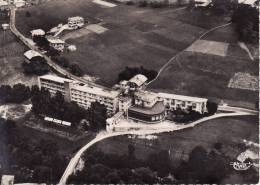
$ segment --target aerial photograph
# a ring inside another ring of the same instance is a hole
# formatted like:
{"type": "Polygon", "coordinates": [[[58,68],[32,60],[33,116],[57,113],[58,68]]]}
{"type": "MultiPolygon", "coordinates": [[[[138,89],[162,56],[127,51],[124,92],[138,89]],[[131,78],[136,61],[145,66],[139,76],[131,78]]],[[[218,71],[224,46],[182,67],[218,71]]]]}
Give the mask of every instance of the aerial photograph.
{"type": "Polygon", "coordinates": [[[0,0],[0,185],[97,184],[259,184],[259,179],[259,0],[0,0]]]}

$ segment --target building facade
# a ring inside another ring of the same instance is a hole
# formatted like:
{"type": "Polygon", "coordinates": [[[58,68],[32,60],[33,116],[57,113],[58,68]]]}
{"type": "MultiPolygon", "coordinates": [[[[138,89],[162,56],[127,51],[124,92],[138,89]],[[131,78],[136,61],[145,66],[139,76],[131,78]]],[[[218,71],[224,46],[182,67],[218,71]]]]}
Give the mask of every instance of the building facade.
{"type": "Polygon", "coordinates": [[[65,42],[63,40],[54,38],[47,38],[48,42],[49,42],[49,46],[59,51],[63,51],[65,47],[65,42]]]}
{"type": "Polygon", "coordinates": [[[206,103],[207,105],[207,100],[206,98],[202,98],[186,96],[172,94],[166,93],[158,93],[158,100],[163,101],[163,102],[165,106],[166,110],[175,110],[179,108],[183,110],[192,110],[198,112],[202,114],[206,112],[207,112],[206,103]]]}
{"type": "Polygon", "coordinates": [[[72,17],[68,18],[68,24],[69,28],[74,29],[82,28],[83,27],[85,22],[83,17],[77,16],[76,17],[72,17]]]}
{"type": "Polygon", "coordinates": [[[90,107],[92,102],[98,102],[105,105],[107,109],[108,113],[108,115],[112,115],[118,111],[118,100],[119,92],[110,90],[103,89],[99,87],[95,87],[84,84],[68,79],[55,76],[51,75],[46,75],[38,77],[38,80],[39,88],[44,88],[48,90],[52,94],[50,95],[55,95],[57,91],[61,92],[63,94],[66,101],[74,101],[80,106],[86,109],[90,107]]]}
{"type": "Polygon", "coordinates": [[[164,105],[162,101],[158,101],[157,94],[155,93],[150,92],[146,91],[140,91],[142,90],[138,91],[134,94],[134,105],[129,108],[127,113],[129,118],[140,121],[150,123],[160,122],[164,120],[165,116],[165,109],[164,105]]]}

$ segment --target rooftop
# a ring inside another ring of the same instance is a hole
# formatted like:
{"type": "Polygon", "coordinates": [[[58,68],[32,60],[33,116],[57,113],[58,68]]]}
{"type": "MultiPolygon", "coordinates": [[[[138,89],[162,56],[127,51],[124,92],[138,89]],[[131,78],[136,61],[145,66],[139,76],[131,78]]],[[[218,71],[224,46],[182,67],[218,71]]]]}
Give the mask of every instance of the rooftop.
{"type": "Polygon", "coordinates": [[[27,59],[31,60],[33,57],[42,57],[42,55],[38,52],[33,50],[29,50],[25,52],[24,55],[27,59]]]}
{"type": "Polygon", "coordinates": [[[150,102],[157,98],[157,94],[152,92],[146,91],[139,91],[135,93],[135,97],[136,96],[140,99],[146,102],[150,102]]]}
{"type": "Polygon", "coordinates": [[[84,18],[79,16],[74,16],[76,17],[70,17],[69,16],[68,21],[73,21],[84,20],[84,18]]]}
{"type": "Polygon", "coordinates": [[[41,29],[34,29],[36,30],[32,30],[31,33],[33,35],[45,35],[45,31],[41,29]]]}
{"type": "Polygon", "coordinates": [[[8,3],[6,1],[0,0],[0,7],[3,6],[8,6],[8,3]]]}
{"type": "Polygon", "coordinates": [[[66,43],[62,40],[57,38],[47,38],[48,42],[52,43],[53,44],[64,44],[66,43]]]}
{"type": "Polygon", "coordinates": [[[158,96],[162,98],[166,98],[180,100],[184,101],[199,102],[204,102],[208,100],[205,98],[194,97],[181,95],[172,94],[164,93],[158,93],[158,96]]]}
{"type": "Polygon", "coordinates": [[[47,75],[49,74],[41,76],[39,78],[53,81],[61,83],[68,82],[72,82],[72,80],[60,77],[52,75],[47,75]]]}
{"type": "Polygon", "coordinates": [[[255,4],[256,0],[238,0],[238,3],[245,4],[253,6],[255,4]]]}
{"type": "Polygon", "coordinates": [[[163,113],[165,111],[165,107],[163,103],[164,102],[158,101],[158,102],[154,104],[155,105],[150,108],[145,107],[137,106],[136,105],[129,108],[130,111],[138,112],[143,114],[150,115],[155,115],[163,113]]]}
{"type": "Polygon", "coordinates": [[[128,81],[134,83],[138,86],[141,86],[142,85],[148,80],[147,77],[141,74],[137,74],[139,75],[136,75],[128,81]]]}

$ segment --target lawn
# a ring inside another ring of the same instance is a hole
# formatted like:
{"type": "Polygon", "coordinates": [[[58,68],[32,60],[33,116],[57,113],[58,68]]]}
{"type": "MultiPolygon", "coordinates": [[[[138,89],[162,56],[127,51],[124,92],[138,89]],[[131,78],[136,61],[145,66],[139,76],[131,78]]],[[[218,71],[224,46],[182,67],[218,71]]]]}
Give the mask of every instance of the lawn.
{"type": "Polygon", "coordinates": [[[71,38],[66,41],[70,44],[75,44],[78,50],[74,52],[66,52],[61,54],[72,62],[80,65],[86,74],[94,76],[101,79],[97,82],[107,86],[113,86],[117,81],[117,75],[127,66],[143,66],[149,69],[159,70],[170,58],[193,42],[197,37],[207,30],[196,23],[200,21],[205,21],[206,28],[217,25],[224,22],[222,18],[207,16],[196,11],[191,12],[185,9],[179,10],[168,8],[156,9],[148,8],[143,8],[121,4],[113,8],[105,8],[90,1],[78,0],[72,2],[61,0],[57,0],[40,5],[17,11],[17,26],[20,31],[29,36],[29,31],[33,29],[40,28],[47,30],[61,22],[65,23],[68,17],[76,15],[82,16],[89,20],[99,20],[103,27],[108,30],[103,33],[94,33],[82,34],[82,37],[71,38]],[[194,21],[184,21],[182,16],[193,16],[194,21]],[[31,13],[30,17],[24,17],[27,11],[31,13]],[[56,9],[59,9],[59,14],[54,13],[56,9]]]}
{"type": "Polygon", "coordinates": [[[258,97],[258,93],[253,91],[248,90],[236,89],[227,88],[229,81],[233,76],[237,72],[245,72],[258,77],[258,64],[251,61],[238,58],[228,57],[222,57],[213,55],[209,55],[198,53],[185,52],[175,60],[171,64],[161,75],[150,87],[155,90],[158,90],[174,92],[180,94],[184,94],[188,95],[222,99],[237,100],[253,103],[257,101],[258,97]]]}
{"type": "Polygon", "coordinates": [[[195,48],[194,52],[190,51],[186,51],[174,60],[161,74],[157,81],[151,84],[150,88],[156,91],[160,90],[163,91],[202,97],[210,98],[218,100],[222,99],[233,105],[254,108],[254,104],[258,99],[258,92],[241,89],[228,88],[229,81],[237,72],[246,73],[258,77],[258,61],[251,61],[246,52],[239,47],[237,43],[238,41],[232,25],[224,27],[210,33],[203,37],[203,42],[200,46],[201,46],[207,42],[210,43],[213,41],[223,45],[229,45],[219,52],[221,48],[209,47],[205,46],[195,48]]]}
{"type": "MultiPolygon", "coordinates": [[[[222,150],[231,160],[235,160],[235,158],[244,150],[240,147],[244,139],[255,142],[259,143],[259,132],[257,132],[258,128],[258,116],[245,116],[241,117],[224,118],[208,121],[199,125],[195,127],[184,130],[171,133],[167,133],[157,134],[157,138],[153,140],[141,139],[135,138],[133,139],[128,136],[123,136],[111,138],[105,140],[95,145],[93,149],[98,149],[105,153],[114,154],[119,155],[128,154],[128,144],[134,144],[135,148],[135,154],[137,158],[144,159],[148,157],[152,153],[156,153],[162,150],[168,150],[170,157],[173,162],[174,166],[178,165],[181,159],[186,160],[188,156],[192,149],[198,146],[202,146],[208,151],[213,150],[215,143],[222,143],[222,150]]],[[[236,175],[240,176],[241,174],[234,171],[236,175]]],[[[238,181],[233,182],[234,183],[238,181]]]]}
{"type": "MultiPolygon", "coordinates": [[[[188,154],[194,147],[198,146],[202,146],[205,148],[212,149],[213,145],[218,142],[222,143],[226,149],[233,150],[229,147],[238,145],[244,139],[258,143],[259,143],[258,136],[259,138],[258,125],[258,116],[244,116],[242,117],[222,118],[209,121],[200,124],[193,128],[189,128],[182,131],[178,131],[171,133],[167,133],[157,134],[158,138],[154,140],[138,139],[139,138],[131,139],[126,136],[122,136],[110,138],[100,142],[94,146],[99,149],[106,153],[114,153],[119,155],[127,153],[128,149],[127,147],[129,143],[135,143],[136,147],[136,156],[139,158],[145,158],[152,151],[158,151],[161,149],[172,150],[173,154],[176,153],[181,153],[188,154]]],[[[176,159],[177,161],[180,159],[176,159]]]]}
{"type": "Polygon", "coordinates": [[[1,67],[0,76],[1,82],[0,80],[0,85],[3,84],[13,85],[18,83],[22,83],[30,86],[36,84],[37,80],[36,76],[25,76],[23,73],[22,64],[24,60],[23,54],[27,49],[11,32],[10,30],[6,31],[5,32],[1,30],[0,33],[0,63],[1,67]]]}

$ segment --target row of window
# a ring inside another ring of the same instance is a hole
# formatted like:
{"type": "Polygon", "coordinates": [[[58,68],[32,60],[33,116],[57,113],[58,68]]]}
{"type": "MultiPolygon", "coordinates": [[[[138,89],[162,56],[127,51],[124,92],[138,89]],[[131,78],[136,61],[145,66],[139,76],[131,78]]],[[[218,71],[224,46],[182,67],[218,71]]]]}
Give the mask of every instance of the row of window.
{"type": "Polygon", "coordinates": [[[84,92],[75,90],[71,90],[72,94],[73,95],[83,97],[87,98],[86,97],[86,96],[90,97],[94,97],[95,99],[99,99],[105,101],[114,101],[112,100],[114,99],[110,98],[99,96],[95,94],[84,92]]]}
{"type": "Polygon", "coordinates": [[[51,88],[56,88],[60,89],[65,90],[64,86],[60,85],[51,84],[43,82],[40,84],[44,87],[51,88]]]}
{"type": "Polygon", "coordinates": [[[162,115],[158,115],[160,116],[154,116],[152,117],[152,121],[158,121],[163,119],[165,117],[162,115]]]}

